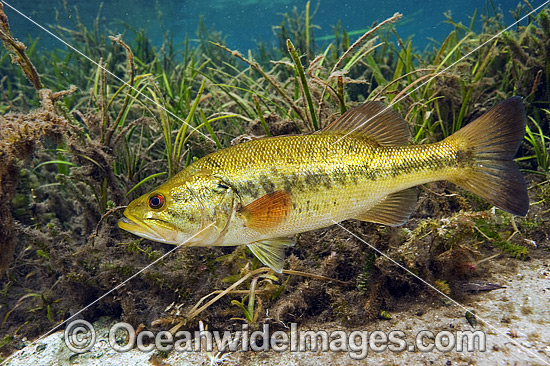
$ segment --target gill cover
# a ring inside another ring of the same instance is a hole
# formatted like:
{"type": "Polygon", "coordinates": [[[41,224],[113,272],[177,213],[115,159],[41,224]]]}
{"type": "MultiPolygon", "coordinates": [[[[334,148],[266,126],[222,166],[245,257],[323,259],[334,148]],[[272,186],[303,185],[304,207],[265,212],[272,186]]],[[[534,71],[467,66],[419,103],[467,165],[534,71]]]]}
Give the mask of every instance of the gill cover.
{"type": "Polygon", "coordinates": [[[235,211],[238,197],[233,187],[220,176],[208,174],[194,174],[189,185],[189,189],[194,194],[196,199],[200,204],[200,213],[202,228],[212,225],[207,231],[204,236],[209,237],[201,244],[208,245],[222,241],[228,230],[235,211]]]}
{"type": "Polygon", "coordinates": [[[202,172],[196,174],[184,176],[178,175],[167,181],[156,189],[131,202],[124,212],[125,217],[119,220],[119,227],[140,236],[152,240],[172,244],[180,244],[188,241],[187,245],[211,245],[222,239],[228,229],[234,211],[235,199],[236,195],[234,189],[220,177],[202,172]]]}

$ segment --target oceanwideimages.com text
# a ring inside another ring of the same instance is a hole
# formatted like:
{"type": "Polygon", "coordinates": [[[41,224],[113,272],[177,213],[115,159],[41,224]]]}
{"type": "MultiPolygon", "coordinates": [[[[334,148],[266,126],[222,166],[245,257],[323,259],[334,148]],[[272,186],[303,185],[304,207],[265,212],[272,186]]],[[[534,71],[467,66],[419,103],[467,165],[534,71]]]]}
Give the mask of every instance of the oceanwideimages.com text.
{"type": "MultiPolygon", "coordinates": [[[[436,352],[470,352],[486,350],[486,334],[480,330],[472,331],[445,331],[433,332],[426,329],[415,334],[413,339],[402,330],[382,331],[378,330],[372,331],[353,330],[348,332],[341,330],[328,331],[322,330],[298,330],[297,323],[291,323],[289,329],[272,331],[269,324],[265,324],[258,329],[252,329],[246,324],[241,325],[241,330],[233,331],[204,330],[200,331],[179,331],[174,334],[167,331],[153,332],[149,330],[138,332],[128,323],[118,322],[109,329],[109,345],[118,352],[126,352],[135,348],[146,353],[156,349],[163,352],[175,351],[180,352],[221,351],[228,352],[247,351],[308,352],[347,352],[352,359],[364,359],[370,351],[377,352],[401,352],[405,351],[436,352]]],[[[65,343],[73,352],[80,353],[89,351],[96,343],[96,333],[92,325],[84,320],[77,320],[70,323],[65,330],[65,343]]]]}

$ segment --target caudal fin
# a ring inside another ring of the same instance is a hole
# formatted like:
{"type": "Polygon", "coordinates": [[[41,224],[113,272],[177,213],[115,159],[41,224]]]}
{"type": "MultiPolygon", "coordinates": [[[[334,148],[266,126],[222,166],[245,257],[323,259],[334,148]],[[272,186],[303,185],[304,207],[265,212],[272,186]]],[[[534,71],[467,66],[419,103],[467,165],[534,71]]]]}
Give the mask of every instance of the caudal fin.
{"type": "Polygon", "coordinates": [[[518,167],[512,159],[516,153],[524,137],[526,121],[524,106],[521,97],[512,97],[502,102],[477,119],[447,138],[448,142],[459,148],[458,159],[459,166],[463,168],[456,176],[449,178],[452,182],[474,193],[500,209],[516,215],[526,216],[529,206],[529,200],[525,181],[518,167]]]}

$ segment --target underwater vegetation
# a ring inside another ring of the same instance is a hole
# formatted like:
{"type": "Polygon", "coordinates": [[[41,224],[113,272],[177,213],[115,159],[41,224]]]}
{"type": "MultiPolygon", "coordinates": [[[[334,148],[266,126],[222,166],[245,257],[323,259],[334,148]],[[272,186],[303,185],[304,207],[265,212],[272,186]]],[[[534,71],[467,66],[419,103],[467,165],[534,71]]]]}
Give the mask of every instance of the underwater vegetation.
{"type": "MultiPolygon", "coordinates": [[[[449,13],[447,20],[454,28],[442,43],[435,42],[426,50],[417,50],[411,39],[402,39],[392,25],[403,17],[398,14],[373,26],[354,42],[340,24],[335,25],[333,42],[315,40],[314,12],[308,7],[282,15],[281,26],[274,28],[277,44],[260,43],[257,51],[244,55],[225,46],[223,35],[201,22],[196,41],[175,45],[168,34],[161,47],[154,47],[143,31],[130,29],[119,37],[106,34],[100,15],[90,30],[75,16],[73,30],[53,25],[51,29],[98,63],[83,59],[69,49],[38,51],[36,39],[16,41],[0,2],[0,35],[5,48],[0,53],[0,271],[0,349],[6,354],[58,324],[162,256],[174,247],[137,238],[116,228],[124,206],[210,152],[258,137],[308,133],[322,129],[340,114],[366,100],[382,100],[407,119],[415,143],[435,142],[450,135],[503,99],[522,95],[529,116],[525,140],[516,159],[526,176],[532,205],[526,218],[515,218],[449,183],[431,183],[423,188],[417,210],[405,227],[394,228],[351,220],[342,225],[448,295],[466,297],[468,280],[481,278],[495,255],[521,261],[549,251],[550,173],[550,11],[546,9],[496,38],[490,38],[505,28],[500,13],[473,15],[471,24],[455,23],[449,13]],[[482,30],[473,32],[478,21],[482,30]]],[[[401,301],[440,296],[336,226],[298,235],[296,246],[287,250],[287,260],[282,275],[267,270],[244,247],[182,248],[156,263],[82,313],[89,321],[104,315],[124,319],[134,326],[195,327],[200,319],[215,328],[229,327],[234,317],[255,325],[266,321],[283,322],[310,319],[358,325],[376,317],[389,318],[401,301]]],[[[517,18],[528,12],[528,2],[517,7],[517,18]]]]}

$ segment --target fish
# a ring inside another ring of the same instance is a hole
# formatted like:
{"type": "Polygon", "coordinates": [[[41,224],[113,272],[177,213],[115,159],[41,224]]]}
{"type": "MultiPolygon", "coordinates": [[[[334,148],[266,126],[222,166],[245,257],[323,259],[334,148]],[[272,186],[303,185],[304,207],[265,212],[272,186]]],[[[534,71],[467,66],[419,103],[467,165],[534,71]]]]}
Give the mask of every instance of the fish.
{"type": "Polygon", "coordinates": [[[132,201],[127,207],[118,223],[120,228],[141,237],[163,243],[192,246],[227,246],[246,245],[261,262],[278,273],[284,269],[285,248],[294,245],[295,234],[325,227],[351,219],[393,226],[403,225],[413,212],[417,201],[417,186],[436,181],[449,181],[477,195],[493,205],[514,215],[525,216],[530,205],[525,180],[513,159],[524,137],[526,122],[525,108],[521,97],[513,97],[503,101],[453,134],[436,143],[412,144],[409,124],[395,111],[379,101],[368,101],[345,112],[341,116],[321,130],[310,134],[281,136],[256,139],[216,151],[199,159],[150,192],[132,201]]]}

